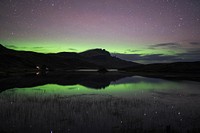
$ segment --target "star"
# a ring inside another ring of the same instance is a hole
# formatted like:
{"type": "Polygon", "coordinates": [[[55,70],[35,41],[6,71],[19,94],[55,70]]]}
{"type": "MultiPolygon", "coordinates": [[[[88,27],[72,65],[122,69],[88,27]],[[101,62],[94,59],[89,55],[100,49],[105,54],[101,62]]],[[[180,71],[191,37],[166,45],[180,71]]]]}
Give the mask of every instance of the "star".
{"type": "MultiPolygon", "coordinates": [[[[166,48],[161,50],[157,49],[150,49],[148,45],[160,44],[158,43],[178,42],[182,40],[199,40],[200,24],[199,11],[199,2],[194,0],[194,1],[183,0],[179,1],[173,0],[152,0],[148,1],[142,0],[124,0],[126,1],[118,0],[111,0],[107,1],[91,0],[86,1],[80,0],[57,0],[59,1],[51,0],[22,0],[18,1],[14,0],[5,0],[0,2],[1,18],[0,24],[1,28],[0,32],[1,40],[5,40],[5,42],[9,44],[15,42],[17,43],[13,45],[21,47],[23,51],[22,46],[26,46],[29,41],[31,45],[24,50],[40,52],[58,52],[69,51],[69,47],[73,47],[77,49],[77,52],[81,52],[88,49],[100,47],[105,48],[112,53],[114,51],[121,53],[127,49],[142,49],[136,52],[136,54],[148,55],[157,54],[176,56],[183,51],[188,52],[189,48],[179,49],[166,48]],[[39,46],[41,45],[46,48],[39,50],[33,48],[39,46]],[[48,45],[44,45],[44,42],[48,42],[48,45]]],[[[189,58],[184,57],[184,61],[189,58]]],[[[126,60],[130,60],[127,56],[126,60]]],[[[132,62],[135,58],[131,58],[132,62]]],[[[127,54],[132,53],[127,51],[127,54]]],[[[194,60],[194,57],[189,59],[194,60]]]]}

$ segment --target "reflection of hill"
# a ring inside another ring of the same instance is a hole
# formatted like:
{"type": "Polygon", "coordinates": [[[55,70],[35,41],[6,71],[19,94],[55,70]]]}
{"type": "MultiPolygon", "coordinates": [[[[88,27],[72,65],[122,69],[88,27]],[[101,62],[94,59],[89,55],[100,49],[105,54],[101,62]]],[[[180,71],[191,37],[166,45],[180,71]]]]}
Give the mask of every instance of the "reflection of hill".
{"type": "Polygon", "coordinates": [[[113,72],[109,72],[105,74],[94,72],[69,72],[65,74],[61,73],[50,73],[45,75],[41,75],[31,74],[23,76],[15,76],[8,78],[7,78],[0,80],[1,91],[8,89],[15,88],[21,88],[38,86],[48,84],[70,85],[74,85],[79,84],[85,86],[89,88],[98,89],[104,88],[107,86],[113,81],[119,80],[119,79],[130,76],[129,74],[113,72]]]}

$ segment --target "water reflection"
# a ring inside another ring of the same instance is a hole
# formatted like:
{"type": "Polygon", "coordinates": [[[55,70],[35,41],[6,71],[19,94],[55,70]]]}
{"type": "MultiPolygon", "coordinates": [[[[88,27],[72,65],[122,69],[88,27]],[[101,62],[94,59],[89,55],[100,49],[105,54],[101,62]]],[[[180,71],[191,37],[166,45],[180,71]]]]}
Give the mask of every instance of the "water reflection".
{"type": "Polygon", "coordinates": [[[69,72],[64,74],[62,73],[58,73],[38,74],[38,75],[33,74],[23,75],[25,76],[10,77],[3,80],[0,80],[1,91],[8,89],[15,88],[21,88],[30,87],[48,84],[68,85],[75,85],[77,84],[85,86],[90,88],[97,89],[101,89],[106,87],[109,86],[112,81],[116,81],[125,77],[131,76],[131,75],[127,73],[111,72],[105,74],[94,72],[69,72]]]}
{"type": "MultiPolygon", "coordinates": [[[[65,85],[51,84],[47,84],[39,86],[24,88],[16,88],[7,90],[2,93],[13,93],[18,94],[40,96],[38,97],[45,96],[50,96],[54,95],[65,96],[72,95],[93,94],[106,94],[114,96],[122,97],[127,98],[131,97],[134,95],[140,96],[145,94],[149,94],[152,95],[148,92],[152,91],[167,90],[169,91],[173,88],[177,89],[181,87],[184,88],[185,84],[180,85],[175,82],[171,81],[168,81],[160,79],[147,78],[138,76],[134,76],[130,77],[127,77],[116,81],[108,82],[105,88],[97,91],[96,89],[91,87],[97,86],[95,83],[95,86],[93,82],[97,80],[93,78],[93,81],[88,81],[87,83],[89,84],[84,84],[85,83],[81,82],[82,84],[73,84],[65,85]],[[87,85],[90,84],[91,82],[91,85],[87,85]]],[[[100,85],[104,84],[106,83],[100,83],[100,85]]]]}
{"type": "Polygon", "coordinates": [[[124,73],[90,74],[92,75],[86,73],[82,75],[74,73],[73,74],[63,75],[51,75],[38,77],[34,77],[29,75],[25,77],[20,77],[14,81],[7,81],[3,83],[10,83],[10,85],[4,85],[4,90],[0,94],[0,131],[9,132],[77,132],[160,132],[199,132],[200,119],[200,110],[199,106],[200,102],[200,82],[184,81],[171,81],[155,78],[149,78],[137,76],[132,76],[124,73]],[[23,79],[27,83],[19,81],[23,79]],[[103,89],[95,89],[97,88],[105,88],[103,89]]]}

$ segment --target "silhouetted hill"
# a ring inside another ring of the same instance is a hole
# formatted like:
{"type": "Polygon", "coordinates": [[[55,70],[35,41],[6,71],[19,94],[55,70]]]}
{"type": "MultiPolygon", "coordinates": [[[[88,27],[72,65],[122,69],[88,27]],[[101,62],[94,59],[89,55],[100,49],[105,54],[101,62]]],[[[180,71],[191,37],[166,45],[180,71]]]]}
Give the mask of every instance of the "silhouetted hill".
{"type": "Polygon", "coordinates": [[[92,50],[88,50],[80,53],[81,56],[88,57],[101,56],[111,56],[109,52],[104,49],[90,49],[92,50]]]}
{"type": "Polygon", "coordinates": [[[0,43],[0,52],[6,52],[8,49],[2,45],[0,43]]]}
{"type": "Polygon", "coordinates": [[[166,63],[160,63],[144,65],[140,65],[132,67],[131,67],[120,69],[128,72],[131,72],[138,75],[148,77],[166,78],[169,79],[177,79],[192,80],[199,81],[200,79],[200,61],[196,61],[198,62],[184,62],[166,63]]]}
{"type": "Polygon", "coordinates": [[[111,54],[107,51],[104,49],[91,49],[93,50],[89,50],[81,53],[79,54],[85,58],[85,61],[96,64],[103,67],[108,68],[116,68],[118,69],[130,66],[135,66],[140,64],[132,62],[131,62],[120,59],[116,57],[111,56],[111,54]]]}
{"type": "Polygon", "coordinates": [[[140,65],[126,68],[122,69],[125,70],[135,72],[141,71],[142,72],[157,72],[174,73],[192,73],[190,72],[196,73],[200,73],[200,61],[196,61],[198,62],[183,62],[167,63],[158,63],[152,64],[140,65]]]}
{"type": "Polygon", "coordinates": [[[44,65],[51,69],[62,69],[67,70],[71,69],[90,68],[118,68],[129,67],[138,64],[132,62],[124,61],[115,57],[112,57],[109,52],[104,50],[98,49],[89,50],[81,53],[68,52],[64,52],[52,54],[46,54],[27,51],[20,51],[12,50],[7,48],[2,45],[0,45],[0,61],[1,59],[0,66],[0,70],[2,71],[6,70],[11,71],[15,71],[24,70],[35,69],[37,65],[38,66],[42,66],[44,65]]]}
{"type": "Polygon", "coordinates": [[[160,63],[143,65],[132,62],[125,61],[116,57],[111,56],[109,52],[103,49],[94,49],[79,53],[71,52],[66,52],[46,54],[27,51],[18,51],[7,48],[0,44],[0,76],[2,72],[20,72],[36,70],[36,66],[46,66],[52,70],[64,70],[85,69],[83,68],[89,69],[110,68],[123,70],[124,71],[142,73],[149,74],[149,73],[157,75],[157,74],[161,75],[174,74],[184,74],[186,77],[186,74],[200,75],[200,62],[187,62],[165,63],[160,63]]]}

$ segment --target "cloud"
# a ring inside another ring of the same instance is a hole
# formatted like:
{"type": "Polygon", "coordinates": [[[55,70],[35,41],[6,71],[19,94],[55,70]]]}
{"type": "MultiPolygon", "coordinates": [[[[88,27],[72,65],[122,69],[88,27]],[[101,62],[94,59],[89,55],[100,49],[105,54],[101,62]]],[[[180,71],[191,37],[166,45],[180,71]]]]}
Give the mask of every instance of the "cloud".
{"type": "Polygon", "coordinates": [[[164,48],[162,47],[167,48],[165,47],[170,48],[176,48],[180,46],[180,44],[178,43],[162,43],[158,44],[155,44],[150,46],[150,48],[154,48],[152,49],[157,48],[164,48]]]}
{"type": "Polygon", "coordinates": [[[191,45],[200,45],[200,42],[190,42],[191,45]]]}
{"type": "Polygon", "coordinates": [[[200,62],[200,48],[195,50],[190,50],[184,53],[181,53],[176,56],[178,56],[182,57],[184,59],[188,59],[192,61],[194,61],[199,60],[200,62]]]}
{"type": "Polygon", "coordinates": [[[182,59],[178,57],[173,55],[169,55],[155,54],[148,55],[136,54],[124,54],[114,53],[116,54],[112,54],[112,55],[122,59],[124,60],[136,62],[143,62],[148,63],[163,62],[167,62],[180,60],[182,59]]]}
{"type": "Polygon", "coordinates": [[[33,47],[33,49],[43,49],[45,47],[33,47]]]}
{"type": "Polygon", "coordinates": [[[127,49],[126,51],[129,52],[138,52],[142,50],[139,50],[127,49]]]}
{"type": "MultiPolygon", "coordinates": [[[[13,49],[24,49],[31,48],[29,47],[22,46],[10,45],[5,45],[5,47],[13,49]]],[[[31,47],[33,49],[43,49],[45,47],[31,47]]]]}
{"type": "Polygon", "coordinates": [[[195,50],[187,51],[186,52],[174,55],[170,55],[156,54],[147,55],[137,54],[127,54],[113,53],[112,55],[122,59],[124,60],[136,62],[141,63],[147,64],[152,63],[159,63],[176,62],[185,62],[200,61],[200,49],[195,50]]]}
{"type": "Polygon", "coordinates": [[[5,47],[13,49],[17,49],[18,47],[14,45],[5,45],[5,47]]]}
{"type": "Polygon", "coordinates": [[[67,50],[73,51],[77,51],[77,49],[71,48],[70,48],[67,50]]]}

